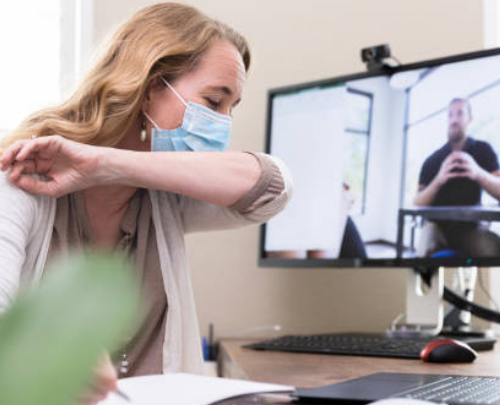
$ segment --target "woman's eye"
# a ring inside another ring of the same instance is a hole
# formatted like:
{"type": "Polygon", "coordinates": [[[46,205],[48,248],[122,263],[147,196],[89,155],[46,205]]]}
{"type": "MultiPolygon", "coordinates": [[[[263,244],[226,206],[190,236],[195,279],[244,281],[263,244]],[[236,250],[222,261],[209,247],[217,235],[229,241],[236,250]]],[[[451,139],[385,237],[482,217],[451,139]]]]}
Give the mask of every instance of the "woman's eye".
{"type": "Polygon", "coordinates": [[[210,98],[205,98],[205,99],[210,106],[212,108],[216,109],[220,107],[221,103],[218,101],[214,100],[210,98]]]}

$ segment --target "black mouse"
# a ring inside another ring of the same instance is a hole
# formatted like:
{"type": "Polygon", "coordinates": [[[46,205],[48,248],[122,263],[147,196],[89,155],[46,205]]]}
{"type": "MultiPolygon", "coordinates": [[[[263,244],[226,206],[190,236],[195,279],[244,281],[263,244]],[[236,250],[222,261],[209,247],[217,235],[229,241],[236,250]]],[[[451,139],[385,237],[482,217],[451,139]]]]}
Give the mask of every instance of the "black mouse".
{"type": "Polygon", "coordinates": [[[476,359],[477,355],[476,351],[470,347],[470,346],[463,342],[451,339],[437,339],[428,343],[421,351],[420,356],[423,361],[441,363],[468,363],[473,361],[476,359]]]}

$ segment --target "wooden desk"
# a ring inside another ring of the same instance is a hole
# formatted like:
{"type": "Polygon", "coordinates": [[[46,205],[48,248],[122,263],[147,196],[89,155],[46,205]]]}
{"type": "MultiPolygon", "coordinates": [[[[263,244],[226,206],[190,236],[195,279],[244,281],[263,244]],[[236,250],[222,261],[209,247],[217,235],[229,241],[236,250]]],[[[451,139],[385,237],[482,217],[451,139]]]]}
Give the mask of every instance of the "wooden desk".
{"type": "Polygon", "coordinates": [[[244,344],[252,343],[258,340],[222,340],[220,344],[219,359],[218,363],[220,372],[222,377],[245,379],[263,382],[282,384],[305,388],[317,387],[367,375],[377,372],[395,372],[441,374],[485,375],[494,376],[500,376],[500,346],[497,342],[495,350],[479,352],[479,356],[473,363],[465,364],[447,364],[425,363],[419,360],[396,359],[373,357],[325,355],[262,351],[240,348],[244,344]]]}

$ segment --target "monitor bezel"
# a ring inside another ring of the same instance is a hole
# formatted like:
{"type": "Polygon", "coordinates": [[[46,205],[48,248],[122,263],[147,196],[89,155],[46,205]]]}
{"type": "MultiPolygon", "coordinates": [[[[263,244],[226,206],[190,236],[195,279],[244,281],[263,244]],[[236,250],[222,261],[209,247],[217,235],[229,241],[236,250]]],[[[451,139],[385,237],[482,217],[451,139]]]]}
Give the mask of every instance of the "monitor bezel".
{"type": "MultiPolygon", "coordinates": [[[[265,240],[267,224],[261,224],[260,229],[258,266],[263,267],[315,268],[366,268],[397,267],[411,268],[422,267],[429,268],[475,266],[500,266],[500,257],[492,258],[434,258],[406,259],[402,258],[374,259],[348,259],[344,258],[334,259],[290,259],[265,257],[265,240]]],[[[405,71],[476,59],[493,56],[500,55],[500,47],[490,49],[459,54],[391,67],[385,70],[374,72],[368,71],[345,75],[273,88],[267,91],[267,102],[265,128],[265,152],[270,154],[272,105],[273,98],[277,95],[288,94],[316,87],[325,87],[348,81],[384,76],[405,71]]]]}

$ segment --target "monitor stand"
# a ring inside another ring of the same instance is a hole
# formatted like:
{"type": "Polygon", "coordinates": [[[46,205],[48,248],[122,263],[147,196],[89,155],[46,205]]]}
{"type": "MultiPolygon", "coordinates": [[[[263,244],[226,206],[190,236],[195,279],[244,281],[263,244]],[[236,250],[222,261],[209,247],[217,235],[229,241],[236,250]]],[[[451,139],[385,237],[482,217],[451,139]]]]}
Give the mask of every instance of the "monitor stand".
{"type": "MultiPolygon", "coordinates": [[[[444,316],[443,329],[439,335],[458,339],[466,337],[483,338],[495,338],[495,333],[493,329],[483,329],[477,326],[471,325],[471,316],[470,312],[458,309],[452,306],[446,312],[444,316]]],[[[473,301],[474,297],[474,291],[479,269],[476,267],[459,267],[456,271],[455,278],[457,282],[461,293],[468,301],[473,301]]]]}
{"type": "MultiPolygon", "coordinates": [[[[445,317],[443,303],[444,279],[444,267],[439,268],[408,269],[406,292],[406,304],[405,323],[393,324],[388,332],[388,336],[408,338],[442,336],[459,339],[467,337],[482,338],[494,338],[494,331],[481,329],[470,324],[471,316],[469,312],[452,308],[445,317]]],[[[457,272],[461,293],[472,302],[477,274],[477,267],[470,267],[466,268],[458,268],[457,272]]]]}
{"type": "Polygon", "coordinates": [[[419,337],[430,337],[438,335],[441,331],[443,326],[443,305],[442,301],[444,286],[444,268],[425,269],[408,269],[406,292],[406,306],[405,323],[394,324],[388,332],[389,336],[394,337],[412,338],[419,337]],[[429,283],[424,282],[422,277],[426,277],[429,283]]]}

